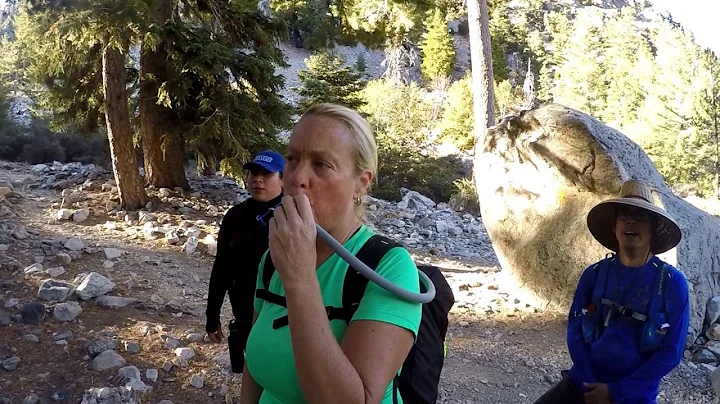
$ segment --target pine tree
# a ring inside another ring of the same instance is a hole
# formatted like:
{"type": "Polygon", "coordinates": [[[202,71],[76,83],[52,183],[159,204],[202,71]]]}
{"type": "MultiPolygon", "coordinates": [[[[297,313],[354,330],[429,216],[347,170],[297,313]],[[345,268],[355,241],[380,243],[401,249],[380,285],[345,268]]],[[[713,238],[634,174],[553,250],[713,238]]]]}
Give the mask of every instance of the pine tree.
{"type": "Polygon", "coordinates": [[[593,115],[601,114],[606,108],[607,87],[603,77],[604,72],[601,62],[605,47],[600,34],[601,26],[596,25],[597,17],[594,10],[583,10],[577,17],[572,37],[561,51],[563,63],[557,66],[555,70],[555,84],[553,90],[553,99],[557,102],[593,115]]]}
{"type": "Polygon", "coordinates": [[[361,76],[365,74],[367,70],[367,63],[365,55],[365,53],[360,53],[357,58],[356,61],[355,66],[354,64],[355,69],[361,76]]]}
{"type": "Polygon", "coordinates": [[[695,104],[692,122],[699,133],[699,143],[698,152],[695,156],[698,165],[702,166],[705,173],[699,180],[705,179],[704,183],[709,183],[707,190],[711,189],[714,199],[720,199],[720,61],[712,51],[707,48],[702,57],[703,67],[702,77],[705,89],[699,94],[695,104]]]}
{"type": "Polygon", "coordinates": [[[108,33],[103,39],[102,72],[105,116],[113,169],[118,187],[120,202],[123,208],[133,210],[144,206],[149,201],[138,172],[127,101],[126,76],[123,53],[127,51],[127,46],[121,44],[119,50],[108,33]]]}
{"type": "Polygon", "coordinates": [[[425,22],[426,31],[423,35],[421,70],[426,83],[437,83],[449,77],[454,67],[455,63],[456,54],[451,36],[444,17],[439,9],[435,9],[431,16],[425,22]]]}
{"type": "MultiPolygon", "coordinates": [[[[0,75],[0,136],[3,136],[10,129],[13,124],[9,117],[10,111],[10,88],[9,83],[5,75],[0,75]]],[[[3,49],[0,47],[0,51],[3,49]]]]}
{"type": "Polygon", "coordinates": [[[296,89],[301,98],[299,105],[300,113],[316,103],[334,103],[358,110],[364,103],[359,92],[363,89],[364,84],[361,80],[361,75],[351,67],[344,65],[344,60],[339,55],[326,51],[318,51],[305,60],[307,69],[298,73],[302,87],[296,89]]]}
{"type": "Polygon", "coordinates": [[[604,109],[595,116],[607,124],[625,132],[630,132],[634,131],[638,122],[638,111],[645,100],[645,87],[651,78],[652,66],[652,55],[647,41],[635,26],[635,10],[629,7],[625,7],[617,14],[610,18],[604,25],[601,33],[604,46],[602,62],[602,78],[606,87],[606,104],[604,109]]]}
{"type": "Polygon", "coordinates": [[[700,59],[700,50],[682,30],[670,21],[661,21],[655,26],[650,35],[655,51],[652,76],[645,88],[646,98],[639,112],[643,127],[639,135],[639,141],[669,184],[691,184],[699,175],[696,156],[697,133],[693,128],[692,121],[694,102],[700,92],[704,90],[700,66],[696,61],[700,59]]]}
{"type": "Polygon", "coordinates": [[[271,2],[272,11],[280,18],[289,22],[289,33],[292,38],[299,36],[301,40],[296,42],[298,46],[314,50],[330,49],[336,44],[352,46],[361,43],[369,47],[392,44],[401,41],[416,41],[421,34],[423,17],[427,11],[435,7],[435,2],[427,0],[413,0],[407,1],[391,0],[352,2],[333,0],[280,0],[271,2]]]}
{"type": "MultiPolygon", "coordinates": [[[[45,75],[48,86],[52,88],[57,84],[58,92],[71,97],[73,87],[76,94],[91,94],[98,97],[95,111],[102,109],[104,113],[113,170],[118,187],[121,205],[126,209],[133,210],[144,206],[148,200],[138,169],[128,107],[127,84],[127,72],[125,66],[125,59],[136,31],[138,16],[144,9],[141,2],[121,4],[113,1],[97,0],[78,0],[68,4],[59,4],[47,2],[33,2],[27,9],[34,22],[40,22],[39,26],[25,27],[30,38],[49,36],[50,40],[32,44],[36,48],[31,50],[30,42],[26,42],[26,49],[34,58],[33,62],[42,61],[42,65],[37,64],[32,67],[34,74],[45,75]],[[92,77],[94,82],[84,89],[79,77],[92,77]]],[[[74,112],[83,110],[82,106],[74,105],[74,112]]],[[[95,115],[95,125],[100,115],[95,115]]]]}
{"type": "MultiPolygon", "coordinates": [[[[153,185],[186,187],[183,164],[186,153],[197,157],[199,169],[214,171],[219,168],[228,173],[241,173],[241,167],[258,149],[279,146],[275,134],[289,127],[291,109],[278,95],[284,79],[275,73],[277,66],[286,66],[282,52],[275,46],[283,31],[283,23],[258,13],[257,2],[248,0],[233,2],[221,0],[186,2],[159,0],[151,8],[124,2],[116,13],[129,16],[125,27],[128,49],[141,46],[140,71],[133,65],[127,67],[127,86],[135,90],[139,84],[139,95],[133,91],[128,92],[133,128],[139,128],[144,149],[147,179],[153,185]]],[[[67,126],[74,122],[84,122],[82,129],[89,132],[101,130],[106,124],[102,118],[103,101],[101,66],[102,48],[98,46],[77,46],[70,52],[58,48],[68,36],[56,29],[72,21],[82,21],[89,9],[82,0],[74,0],[62,9],[63,25],[46,12],[50,5],[38,3],[32,16],[20,14],[24,24],[20,27],[23,58],[27,60],[25,72],[27,88],[46,87],[49,91],[36,93],[40,107],[53,112],[56,124],[67,126]]],[[[72,40],[98,37],[93,25],[76,24],[72,40]]]]}

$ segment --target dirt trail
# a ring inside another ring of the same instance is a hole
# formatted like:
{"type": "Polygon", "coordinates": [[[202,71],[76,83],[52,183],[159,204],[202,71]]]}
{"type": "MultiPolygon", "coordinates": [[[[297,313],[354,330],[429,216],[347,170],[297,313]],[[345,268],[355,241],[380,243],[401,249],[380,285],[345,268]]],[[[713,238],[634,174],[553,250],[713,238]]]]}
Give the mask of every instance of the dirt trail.
{"type": "MultiPolygon", "coordinates": [[[[138,366],[144,383],[153,389],[142,396],[143,403],[157,403],[164,399],[176,403],[223,403],[221,389],[224,384],[239,403],[240,379],[231,375],[226,345],[213,344],[191,333],[204,334],[204,307],[212,257],[202,252],[186,255],[181,245],[169,246],[164,239],[147,240],[140,225],[130,225],[105,212],[102,191],[91,192],[89,202],[93,215],[82,223],[54,221],[61,198],[59,192],[39,188],[16,189],[20,197],[8,199],[17,217],[0,218],[0,234],[18,224],[24,225],[31,235],[25,240],[10,239],[7,250],[0,255],[0,309],[15,317],[23,304],[36,300],[39,285],[49,275],[23,274],[25,267],[42,260],[45,269],[57,266],[53,262],[58,252],[69,252],[61,244],[69,237],[79,237],[91,245],[76,256],[57,279],[72,282],[78,274],[94,272],[110,277],[117,286],[109,295],[137,298],[141,303],[117,309],[101,307],[91,302],[81,302],[82,312],[76,320],[65,323],[54,320],[50,303],[47,317],[39,328],[14,321],[9,325],[0,327],[0,358],[19,357],[21,362],[13,372],[0,369],[0,402],[18,403],[33,393],[50,402],[79,403],[86,388],[118,385],[117,370],[95,371],[87,354],[87,344],[99,338],[115,337],[119,344],[117,350],[129,365],[138,366]],[[114,260],[112,268],[105,268],[106,258],[102,250],[114,246],[125,253],[114,260]],[[185,363],[176,359],[174,346],[193,348],[195,356],[185,363]],[[159,369],[157,382],[146,379],[146,369],[159,369]],[[203,379],[203,388],[193,387],[189,382],[194,374],[203,379]],[[130,353],[125,343],[140,345],[139,353],[130,353]],[[69,329],[74,336],[56,342],[69,329]],[[176,364],[168,372],[162,367],[173,360],[176,364]],[[16,298],[19,305],[6,304],[16,298]]],[[[531,403],[556,381],[560,371],[571,364],[565,349],[564,314],[542,311],[525,303],[497,268],[479,267],[473,263],[443,260],[417,252],[416,259],[431,262],[443,268],[458,300],[452,312],[448,340],[448,355],[442,377],[440,403],[531,403]]],[[[718,403],[707,382],[708,369],[684,363],[663,381],[660,403],[718,403]]],[[[215,232],[223,211],[210,215],[200,212],[179,216],[156,199],[155,216],[167,215],[172,223],[189,222],[208,234],[215,232]]],[[[19,183],[33,175],[27,166],[5,164],[0,170],[0,182],[19,183]]],[[[231,316],[227,298],[221,322],[226,325],[231,316]]]]}

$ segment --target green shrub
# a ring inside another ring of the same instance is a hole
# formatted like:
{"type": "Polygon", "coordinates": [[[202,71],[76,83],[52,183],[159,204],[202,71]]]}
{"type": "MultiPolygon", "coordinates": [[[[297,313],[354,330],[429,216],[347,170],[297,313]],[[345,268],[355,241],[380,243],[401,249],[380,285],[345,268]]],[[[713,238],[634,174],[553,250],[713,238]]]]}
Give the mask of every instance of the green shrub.
{"type": "Polygon", "coordinates": [[[454,190],[453,181],[464,176],[464,168],[460,159],[455,156],[439,157],[433,154],[432,149],[435,145],[428,136],[430,128],[434,127],[432,103],[425,98],[425,92],[414,83],[408,85],[384,80],[376,80],[368,83],[363,95],[366,104],[360,111],[366,115],[376,135],[378,145],[379,163],[377,183],[372,192],[374,196],[383,199],[396,201],[400,199],[400,188],[405,187],[419,192],[438,202],[448,202],[454,190]]]}
{"type": "Polygon", "coordinates": [[[474,137],[473,126],[474,122],[473,107],[472,79],[469,72],[465,77],[453,83],[450,87],[444,105],[444,111],[440,125],[441,136],[445,140],[449,140],[462,151],[472,150],[474,146],[474,137]]]}
{"type": "Polygon", "coordinates": [[[31,164],[50,163],[57,160],[62,163],[71,162],[80,162],[84,164],[95,164],[99,166],[108,167],[110,162],[109,153],[109,145],[106,137],[102,135],[95,135],[85,136],[73,133],[56,133],[48,129],[44,122],[36,120],[29,127],[13,126],[11,130],[0,131],[0,159],[10,161],[22,161],[31,164]]]}
{"type": "Polygon", "coordinates": [[[449,203],[455,210],[466,211],[475,214],[480,214],[480,208],[476,186],[472,178],[463,178],[455,180],[453,184],[456,188],[456,192],[452,196],[449,203]]]}

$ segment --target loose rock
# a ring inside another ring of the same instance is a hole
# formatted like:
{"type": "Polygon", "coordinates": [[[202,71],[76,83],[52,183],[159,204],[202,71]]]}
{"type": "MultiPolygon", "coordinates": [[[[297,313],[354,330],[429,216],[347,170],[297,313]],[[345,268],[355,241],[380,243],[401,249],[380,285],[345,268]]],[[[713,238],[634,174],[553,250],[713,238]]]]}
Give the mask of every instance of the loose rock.
{"type": "Polygon", "coordinates": [[[93,301],[97,304],[104,307],[115,309],[121,308],[139,302],[138,299],[116,296],[111,296],[106,295],[98,297],[93,301]]]}
{"type": "Polygon", "coordinates": [[[90,210],[87,208],[82,208],[84,209],[80,209],[73,212],[72,218],[74,222],[79,223],[86,221],[89,218],[90,214],[90,210]]]}
{"type": "Polygon", "coordinates": [[[68,254],[64,253],[60,253],[56,255],[56,263],[62,266],[64,266],[68,265],[72,262],[72,258],[68,254]]]}
{"type": "Polygon", "coordinates": [[[23,270],[24,274],[28,275],[43,272],[44,268],[42,264],[40,263],[36,263],[27,267],[23,270]]]}
{"type": "Polygon", "coordinates": [[[55,341],[59,341],[64,340],[66,341],[72,339],[74,335],[72,331],[68,330],[57,334],[53,337],[54,342],[55,341]]]}
{"type": "Polygon", "coordinates": [[[77,288],[76,293],[81,299],[88,300],[105,294],[113,290],[116,285],[108,278],[96,272],[91,272],[77,288]]]}
{"type": "Polygon", "coordinates": [[[111,350],[117,349],[117,340],[104,338],[102,339],[94,340],[88,344],[87,351],[90,358],[94,358],[101,353],[106,351],[111,350]]]}
{"type": "Polygon", "coordinates": [[[33,393],[26,397],[25,397],[21,403],[22,404],[35,404],[39,403],[39,397],[37,394],[33,393]]]}
{"type": "Polygon", "coordinates": [[[696,352],[692,357],[692,361],[696,363],[704,363],[713,364],[713,365],[718,363],[718,359],[709,349],[703,349],[696,352]]]}
{"type": "Polygon", "coordinates": [[[68,298],[74,289],[74,285],[63,281],[48,279],[41,284],[37,295],[39,299],[50,302],[55,301],[61,302],[68,298]]]}
{"type": "Polygon", "coordinates": [[[21,312],[22,321],[27,324],[39,326],[41,325],[46,316],[46,311],[45,306],[39,303],[35,302],[30,302],[25,304],[21,312]]]}
{"type": "Polygon", "coordinates": [[[175,351],[176,356],[179,358],[187,360],[191,359],[195,354],[193,349],[185,347],[186,348],[177,348],[175,351]]]}
{"type": "Polygon", "coordinates": [[[186,339],[191,342],[201,342],[204,338],[205,334],[199,333],[191,333],[186,336],[186,339]]]}
{"type": "Polygon", "coordinates": [[[141,374],[139,369],[135,366],[126,366],[119,369],[118,370],[118,376],[124,377],[128,379],[135,379],[140,380],[141,378],[141,374]]]}
{"type": "Polygon", "coordinates": [[[128,386],[121,387],[116,387],[112,388],[108,387],[98,388],[92,388],[86,391],[83,397],[81,404],[141,404],[139,392],[128,386]]]}
{"type": "Polygon", "coordinates": [[[11,309],[15,307],[20,303],[19,299],[15,298],[11,298],[4,302],[4,308],[9,309],[11,309]]]}
{"type": "Polygon", "coordinates": [[[57,219],[61,221],[63,221],[70,220],[73,215],[73,212],[69,209],[60,209],[57,213],[57,219]]]}
{"type": "Polygon", "coordinates": [[[706,334],[707,337],[711,340],[715,341],[719,341],[720,339],[720,324],[713,324],[708,330],[706,334]]]}
{"type": "Polygon", "coordinates": [[[29,238],[29,234],[25,227],[26,226],[19,225],[15,225],[12,231],[12,236],[17,239],[22,240],[29,238]]]}
{"type": "Polygon", "coordinates": [[[0,326],[5,326],[10,324],[11,322],[11,318],[9,314],[1,310],[0,311],[0,326]]]}
{"type": "Polygon", "coordinates": [[[104,251],[105,256],[107,260],[110,260],[115,259],[121,257],[123,252],[121,250],[114,248],[105,248],[104,251]]]}
{"type": "Polygon", "coordinates": [[[141,352],[141,345],[136,342],[131,342],[127,341],[124,343],[125,351],[131,354],[137,354],[141,352]]]}
{"type": "Polygon", "coordinates": [[[34,343],[38,343],[40,341],[38,336],[33,334],[27,334],[22,337],[23,340],[34,343]]]}
{"type": "Polygon", "coordinates": [[[57,321],[61,321],[66,322],[74,320],[82,311],[81,306],[76,302],[73,301],[57,304],[54,309],[53,316],[57,321]]]}
{"type": "Polygon", "coordinates": [[[187,254],[193,254],[197,249],[199,242],[197,238],[198,237],[190,236],[187,240],[184,246],[184,249],[187,254]]]}
{"type": "Polygon", "coordinates": [[[7,359],[3,360],[0,366],[7,371],[12,371],[16,370],[20,362],[21,361],[19,357],[12,357],[7,359]]]}
{"type": "Polygon", "coordinates": [[[201,376],[197,375],[193,375],[190,380],[190,384],[194,387],[200,389],[204,386],[204,382],[201,376]]]}
{"type": "Polygon", "coordinates": [[[71,238],[65,242],[64,247],[72,251],[79,251],[85,248],[85,246],[84,242],[80,239],[76,237],[72,237],[74,238],[71,238]]]}
{"type": "Polygon", "coordinates": [[[58,267],[50,268],[45,271],[48,275],[49,276],[53,277],[57,277],[61,275],[66,273],[68,271],[63,267],[62,266],[58,267]]]}
{"type": "Polygon", "coordinates": [[[717,368],[711,372],[709,376],[709,380],[717,396],[720,396],[720,368],[717,368]]]}
{"type": "Polygon", "coordinates": [[[116,352],[112,350],[108,350],[101,353],[94,358],[92,366],[94,370],[99,371],[103,371],[114,368],[119,367],[125,366],[126,360],[120,355],[116,352]]]}
{"type": "Polygon", "coordinates": [[[152,382],[156,382],[158,378],[159,374],[159,373],[157,369],[147,369],[146,372],[146,379],[152,382]]]}

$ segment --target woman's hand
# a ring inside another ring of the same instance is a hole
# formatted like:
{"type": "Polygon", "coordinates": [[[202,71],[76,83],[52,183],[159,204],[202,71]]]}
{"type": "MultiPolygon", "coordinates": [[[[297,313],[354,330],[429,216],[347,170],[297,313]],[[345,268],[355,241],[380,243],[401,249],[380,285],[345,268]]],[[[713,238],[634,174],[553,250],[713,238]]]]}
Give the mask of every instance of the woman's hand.
{"type": "Polygon", "coordinates": [[[282,199],[282,205],[275,210],[274,216],[269,223],[269,248],[272,261],[280,277],[285,288],[297,282],[305,282],[311,279],[315,279],[315,273],[317,257],[316,248],[316,225],[308,197],[304,193],[293,197],[285,195],[282,199]]]}

